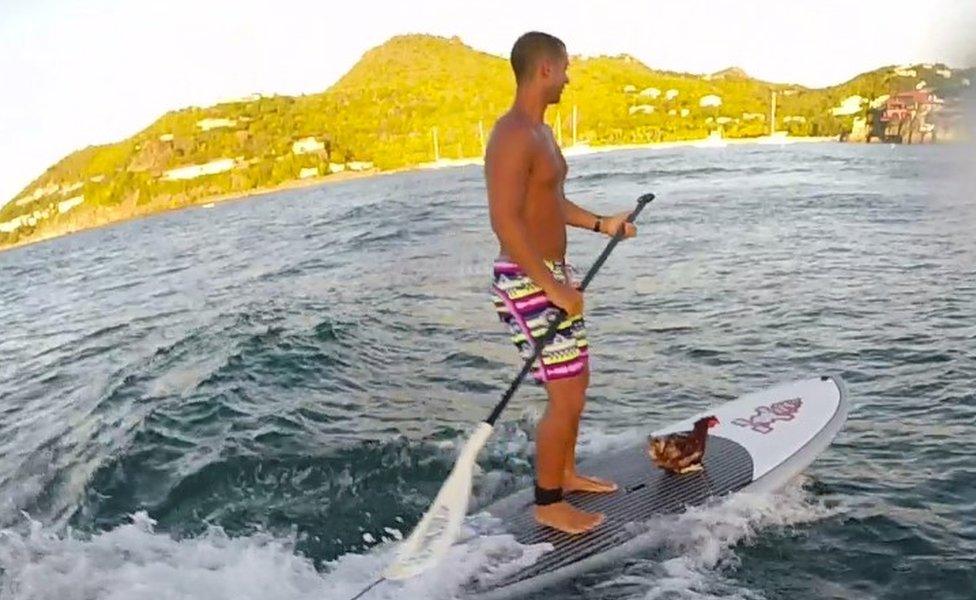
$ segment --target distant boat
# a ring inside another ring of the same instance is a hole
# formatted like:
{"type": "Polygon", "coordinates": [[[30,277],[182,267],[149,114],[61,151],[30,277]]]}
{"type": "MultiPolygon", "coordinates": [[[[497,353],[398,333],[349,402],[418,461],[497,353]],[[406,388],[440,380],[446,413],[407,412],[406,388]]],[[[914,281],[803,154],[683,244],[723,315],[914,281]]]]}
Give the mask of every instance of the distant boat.
{"type": "Polygon", "coordinates": [[[765,144],[785,144],[792,143],[794,140],[788,138],[788,131],[774,131],[771,135],[758,138],[756,143],[765,144]]]}
{"type": "Polygon", "coordinates": [[[719,148],[726,147],[727,143],[723,139],[721,133],[718,131],[714,131],[703,141],[701,141],[694,144],[695,147],[704,148],[719,148]]]}
{"type": "Polygon", "coordinates": [[[593,153],[593,150],[585,141],[562,148],[562,154],[565,156],[576,156],[589,154],[593,153]]]}
{"type": "Polygon", "coordinates": [[[437,169],[457,167],[472,165],[478,165],[483,164],[483,157],[467,157],[469,158],[449,159],[441,158],[433,162],[421,163],[417,168],[424,169],[437,169]]]}

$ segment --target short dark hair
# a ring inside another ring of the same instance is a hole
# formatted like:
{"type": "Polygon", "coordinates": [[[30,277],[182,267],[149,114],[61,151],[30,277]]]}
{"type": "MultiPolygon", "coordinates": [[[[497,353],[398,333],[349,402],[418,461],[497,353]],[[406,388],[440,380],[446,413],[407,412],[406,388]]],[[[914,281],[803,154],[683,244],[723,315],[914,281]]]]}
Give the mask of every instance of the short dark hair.
{"type": "Polygon", "coordinates": [[[510,60],[515,75],[516,81],[520,83],[528,79],[539,59],[544,57],[555,58],[565,54],[566,50],[565,44],[557,37],[539,31],[530,31],[519,37],[514,44],[511,51],[510,60]]]}

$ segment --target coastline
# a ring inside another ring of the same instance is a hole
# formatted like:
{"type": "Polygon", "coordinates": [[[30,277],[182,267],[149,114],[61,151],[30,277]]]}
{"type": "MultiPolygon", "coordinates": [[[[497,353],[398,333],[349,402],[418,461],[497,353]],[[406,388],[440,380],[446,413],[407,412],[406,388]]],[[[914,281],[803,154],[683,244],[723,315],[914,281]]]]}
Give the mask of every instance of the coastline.
{"type": "Polygon", "coordinates": [[[354,180],[378,177],[416,170],[417,166],[386,170],[347,171],[325,176],[290,181],[274,186],[256,188],[251,190],[202,197],[190,203],[174,206],[162,206],[146,205],[144,209],[122,217],[98,221],[90,226],[54,228],[35,237],[0,247],[0,253],[22,247],[27,246],[78,233],[112,226],[130,221],[182,210],[205,208],[211,208],[217,204],[256,197],[274,193],[354,180]]]}
{"type": "MultiPolygon", "coordinates": [[[[191,203],[175,206],[146,205],[143,209],[118,218],[103,218],[88,226],[54,228],[35,237],[0,247],[0,252],[35,244],[77,233],[114,225],[159,214],[194,208],[209,208],[219,203],[246,199],[284,191],[314,187],[353,180],[380,177],[400,173],[484,164],[481,156],[458,159],[444,159],[412,166],[386,170],[346,171],[334,174],[290,181],[274,186],[257,188],[242,192],[227,193],[203,197],[191,203]]],[[[561,148],[566,157],[585,156],[620,151],[647,149],[666,149],[680,147],[699,147],[704,148],[754,144],[777,145],[786,145],[798,143],[817,143],[837,141],[836,136],[824,137],[795,137],[764,136],[755,138],[720,139],[715,141],[709,138],[690,140],[592,146],[581,144],[561,148]]]]}

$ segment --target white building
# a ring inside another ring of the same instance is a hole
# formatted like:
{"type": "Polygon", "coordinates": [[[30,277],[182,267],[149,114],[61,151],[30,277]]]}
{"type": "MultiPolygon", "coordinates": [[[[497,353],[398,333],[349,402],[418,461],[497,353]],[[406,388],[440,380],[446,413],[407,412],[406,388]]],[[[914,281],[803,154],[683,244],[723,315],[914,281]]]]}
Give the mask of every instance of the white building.
{"type": "Polygon", "coordinates": [[[46,196],[50,195],[59,191],[60,188],[58,184],[54,184],[52,183],[40,188],[36,188],[30,195],[20,199],[16,202],[18,206],[22,206],[46,196]]]}
{"type": "Polygon", "coordinates": [[[834,116],[847,116],[855,114],[859,112],[863,103],[867,102],[866,99],[858,95],[853,95],[844,99],[839,106],[832,109],[831,112],[834,116]]]}
{"type": "Polygon", "coordinates": [[[293,143],[292,148],[292,152],[297,155],[319,152],[325,148],[324,144],[313,137],[307,137],[293,143]]]}
{"type": "Polygon", "coordinates": [[[202,176],[215,174],[231,170],[235,164],[235,159],[225,158],[198,165],[193,165],[169,170],[163,173],[162,179],[167,180],[184,180],[193,179],[202,176]]]}
{"type": "Polygon", "coordinates": [[[14,231],[18,229],[23,223],[26,219],[26,215],[22,215],[6,222],[0,223],[0,232],[5,233],[9,233],[14,231]]]}
{"type": "Polygon", "coordinates": [[[318,167],[311,167],[307,168],[302,168],[299,175],[300,179],[304,179],[318,176],[319,172],[318,167]]]}
{"type": "Polygon", "coordinates": [[[669,101],[674,99],[675,98],[679,95],[679,91],[675,89],[670,89],[665,92],[665,100],[669,101]]]}
{"type": "Polygon", "coordinates": [[[74,208],[84,202],[84,195],[80,195],[74,197],[67,200],[62,201],[58,203],[58,210],[59,214],[63,214],[74,208]]]}
{"type": "Polygon", "coordinates": [[[236,120],[224,118],[208,118],[200,120],[196,124],[197,127],[204,131],[207,131],[218,128],[233,127],[237,124],[236,120]]]}
{"type": "Polygon", "coordinates": [[[722,103],[721,97],[714,95],[707,95],[702,97],[699,101],[700,107],[719,107],[722,103]]]}
{"type": "Polygon", "coordinates": [[[8,233],[16,230],[23,226],[34,226],[39,222],[51,216],[52,209],[50,207],[19,216],[6,222],[0,224],[0,232],[8,233]]]}
{"type": "Polygon", "coordinates": [[[644,89],[639,94],[644,97],[648,97],[654,99],[658,98],[661,94],[661,90],[653,87],[649,87],[644,89]]]}
{"type": "Polygon", "coordinates": [[[259,100],[263,97],[260,93],[252,93],[252,94],[236,97],[229,97],[218,101],[217,104],[223,104],[238,103],[251,102],[259,100]]]}

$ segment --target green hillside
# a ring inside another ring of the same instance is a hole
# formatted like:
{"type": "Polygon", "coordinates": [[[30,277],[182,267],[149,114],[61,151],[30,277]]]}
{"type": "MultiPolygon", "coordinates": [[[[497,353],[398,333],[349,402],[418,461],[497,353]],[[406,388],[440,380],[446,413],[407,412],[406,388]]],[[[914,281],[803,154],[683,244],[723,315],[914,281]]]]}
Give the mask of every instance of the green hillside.
{"type": "MultiPolygon", "coordinates": [[[[510,104],[515,84],[506,59],[473,50],[456,39],[414,35],[397,37],[367,52],[352,70],[324,93],[295,97],[261,97],[204,108],[193,107],[167,113],[135,136],[117,143],[81,149],[55,164],[0,210],[0,228],[18,228],[0,232],[0,246],[86,228],[134,216],[189,205],[213,197],[273,188],[303,177],[322,177],[341,170],[389,170],[433,161],[433,133],[436,128],[441,158],[478,157],[491,124],[510,104]]],[[[736,68],[709,76],[657,71],[626,55],[613,57],[572,58],[569,84],[561,104],[550,109],[547,118],[567,145],[571,143],[573,106],[577,111],[577,141],[595,145],[703,138],[720,125],[725,137],[753,137],[769,133],[770,92],[778,91],[777,128],[796,136],[826,136],[839,134],[852,117],[835,118],[830,111],[846,97],[855,94],[868,98],[913,87],[923,79],[943,94],[958,93],[974,71],[938,74],[945,66],[918,67],[914,76],[898,76],[891,66],[864,74],[838,86],[816,90],[755,80],[736,68]],[[701,98],[712,94],[721,98],[721,105],[701,107],[701,98]]]]}

